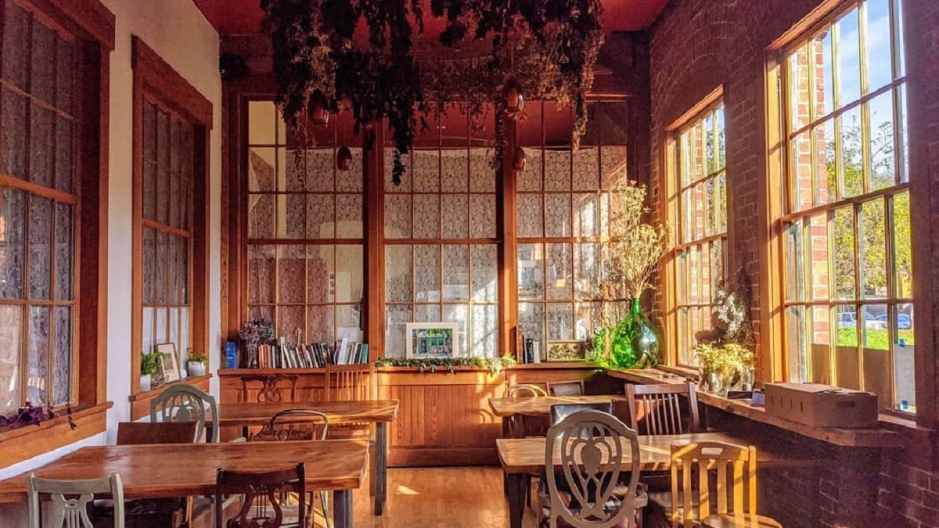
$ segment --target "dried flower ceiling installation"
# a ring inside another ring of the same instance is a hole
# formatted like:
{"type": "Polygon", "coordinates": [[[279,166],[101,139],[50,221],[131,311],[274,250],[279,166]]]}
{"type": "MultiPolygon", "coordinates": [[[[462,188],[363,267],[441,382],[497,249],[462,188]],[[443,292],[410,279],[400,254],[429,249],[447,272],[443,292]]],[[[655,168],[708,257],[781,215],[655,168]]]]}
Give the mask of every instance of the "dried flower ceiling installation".
{"type": "MultiPolygon", "coordinates": [[[[416,132],[427,127],[425,116],[430,111],[444,112],[447,105],[456,105],[470,117],[471,125],[480,127],[488,107],[509,119],[523,110],[525,100],[555,99],[560,104],[572,104],[575,116],[571,140],[575,149],[586,127],[587,112],[586,99],[593,81],[593,68],[603,41],[601,0],[429,0],[429,14],[423,0],[261,0],[265,14],[264,25],[272,40],[275,77],[279,85],[278,101],[288,124],[297,125],[302,115],[314,116],[321,123],[342,106],[352,110],[357,134],[376,120],[387,120],[395,148],[392,179],[397,185],[406,169],[400,157],[410,151],[416,132]],[[423,33],[427,14],[444,26],[437,39],[441,54],[419,53],[414,40],[423,33]],[[358,27],[366,28],[367,38],[355,35],[358,27]]],[[[502,129],[498,118],[496,130],[497,158],[501,159],[502,129]]]]}

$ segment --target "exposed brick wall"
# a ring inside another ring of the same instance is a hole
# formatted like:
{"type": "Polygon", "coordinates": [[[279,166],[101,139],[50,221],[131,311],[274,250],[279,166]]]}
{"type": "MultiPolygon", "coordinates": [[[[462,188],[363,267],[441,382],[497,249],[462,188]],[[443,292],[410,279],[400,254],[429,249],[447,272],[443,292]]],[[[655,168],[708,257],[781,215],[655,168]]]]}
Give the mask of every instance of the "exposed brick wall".
{"type": "MultiPolygon", "coordinates": [[[[743,266],[752,280],[755,330],[761,332],[760,300],[766,294],[759,256],[759,199],[766,186],[765,123],[765,72],[767,47],[824,2],[815,0],[672,0],[649,32],[649,94],[651,114],[650,154],[648,174],[652,204],[662,204],[665,136],[665,129],[719,86],[723,86],[726,117],[730,270],[743,266]]],[[[904,0],[906,27],[911,173],[913,179],[914,253],[914,291],[918,323],[932,331],[917,332],[917,345],[935,349],[939,340],[939,304],[930,300],[939,300],[939,168],[939,0],[904,0]]],[[[851,490],[875,489],[878,516],[889,520],[889,526],[939,527],[939,472],[926,463],[918,464],[915,450],[923,450],[923,460],[935,460],[935,441],[906,452],[880,456],[880,477],[855,483],[848,475],[806,471],[767,471],[761,482],[762,507],[788,527],[833,526],[836,515],[843,510],[851,490]]],[[[794,438],[795,444],[824,452],[833,472],[851,460],[852,452],[794,438]]],[[[919,388],[939,386],[939,353],[935,362],[916,364],[919,388]]],[[[937,401],[918,401],[921,422],[935,423],[937,401]]],[[[877,523],[853,521],[843,524],[855,528],[870,528],[877,523]]],[[[656,308],[661,314],[662,288],[656,296],[656,308]]],[[[763,428],[764,434],[779,435],[778,429],[763,428]]]]}

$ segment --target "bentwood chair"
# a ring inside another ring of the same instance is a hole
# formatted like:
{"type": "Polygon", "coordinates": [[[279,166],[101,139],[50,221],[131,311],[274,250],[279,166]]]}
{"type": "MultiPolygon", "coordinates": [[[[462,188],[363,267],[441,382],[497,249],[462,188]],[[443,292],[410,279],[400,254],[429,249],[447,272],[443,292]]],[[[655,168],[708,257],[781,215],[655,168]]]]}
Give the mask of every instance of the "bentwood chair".
{"type": "Polygon", "coordinates": [[[548,394],[545,388],[539,385],[533,384],[518,384],[507,387],[504,396],[506,398],[535,397],[546,397],[548,394]]]}
{"type": "Polygon", "coordinates": [[[296,492],[299,502],[296,527],[305,528],[310,525],[305,504],[306,497],[304,464],[300,463],[294,467],[262,472],[244,472],[219,468],[217,473],[215,499],[215,528],[279,528],[288,524],[288,514],[279,499],[280,494],[296,492]],[[223,518],[223,510],[224,496],[242,493],[244,497],[243,505],[235,517],[226,523],[223,518]]]}
{"type": "Polygon", "coordinates": [[[779,524],[769,518],[757,515],[757,471],[755,446],[747,447],[718,442],[703,442],[686,445],[672,445],[671,450],[671,512],[672,528],[690,528],[699,526],[717,528],[748,528],[755,527],[782,528],[779,524]],[[711,494],[710,481],[716,472],[716,492],[711,494]],[[693,486],[693,473],[697,474],[697,487],[693,486]]]}
{"type": "Polygon", "coordinates": [[[548,486],[539,495],[541,510],[541,525],[556,528],[560,523],[578,528],[606,528],[612,526],[628,528],[636,526],[636,518],[648,500],[639,483],[640,452],[637,434],[610,413],[596,410],[583,410],[568,415],[548,430],[545,451],[545,480],[548,486]],[[560,450],[561,468],[554,467],[554,452],[560,450]]]}
{"type": "MultiPolygon", "coordinates": [[[[211,395],[195,387],[182,384],[169,387],[151,401],[150,416],[150,422],[186,422],[193,421],[198,422],[200,431],[205,431],[206,435],[200,432],[198,440],[209,440],[207,436],[208,430],[206,418],[206,413],[210,412],[212,424],[218,424],[218,408],[215,398],[211,395]]],[[[219,443],[219,428],[216,426],[211,429],[211,443],[219,443]]]]}
{"type": "MultiPolygon", "coordinates": [[[[251,441],[277,441],[300,440],[326,440],[328,433],[329,425],[328,418],[325,414],[318,411],[307,409],[288,409],[275,414],[269,423],[264,426],[261,431],[251,437],[251,441]],[[281,427],[278,423],[287,420],[292,416],[302,415],[311,418],[311,423],[304,423],[302,429],[281,427]]],[[[327,528],[331,528],[328,500],[328,493],[320,490],[319,495],[327,528]]],[[[307,517],[312,519],[313,497],[312,490],[307,503],[309,510],[307,517]]]]}
{"type": "Polygon", "coordinates": [[[122,480],[118,474],[113,474],[108,478],[85,480],[54,480],[38,478],[31,473],[27,479],[28,507],[28,528],[95,528],[87,514],[88,507],[96,495],[110,495],[114,502],[113,528],[124,528],[124,508],[122,480]],[[51,515],[42,523],[40,494],[49,494],[51,499],[51,507],[45,511],[51,515]]]}
{"type": "Polygon", "coordinates": [[[652,384],[648,385],[626,384],[625,389],[630,415],[630,427],[643,435],[669,435],[699,432],[701,430],[695,386],[692,382],[680,384],[652,384]]]}
{"type": "Polygon", "coordinates": [[[585,394],[585,385],[583,380],[574,380],[572,381],[550,382],[546,384],[549,395],[554,396],[577,396],[585,394]]]}
{"type": "Polygon", "coordinates": [[[557,404],[551,406],[551,423],[552,427],[557,425],[570,415],[578,412],[591,410],[606,413],[612,415],[613,409],[612,401],[607,403],[593,403],[571,404],[557,404]]]}

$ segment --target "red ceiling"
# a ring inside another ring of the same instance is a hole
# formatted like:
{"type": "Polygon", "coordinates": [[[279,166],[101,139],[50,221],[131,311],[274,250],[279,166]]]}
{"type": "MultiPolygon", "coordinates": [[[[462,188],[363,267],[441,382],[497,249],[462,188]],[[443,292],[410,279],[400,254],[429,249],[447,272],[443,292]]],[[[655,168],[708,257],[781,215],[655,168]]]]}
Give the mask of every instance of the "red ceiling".
{"type": "MultiPolygon", "coordinates": [[[[259,33],[262,13],[259,7],[260,0],[193,0],[221,35],[238,35],[259,33]]],[[[633,31],[648,27],[660,13],[667,0],[604,0],[605,18],[604,24],[607,31],[633,31]]]]}

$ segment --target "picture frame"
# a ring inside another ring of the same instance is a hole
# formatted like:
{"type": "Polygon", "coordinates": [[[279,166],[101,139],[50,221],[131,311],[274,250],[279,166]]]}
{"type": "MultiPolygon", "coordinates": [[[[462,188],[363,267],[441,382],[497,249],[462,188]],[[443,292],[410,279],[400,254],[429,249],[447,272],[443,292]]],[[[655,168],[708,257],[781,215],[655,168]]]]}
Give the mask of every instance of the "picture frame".
{"type": "Polygon", "coordinates": [[[158,361],[165,382],[172,382],[181,380],[181,372],[179,358],[177,354],[176,348],[174,343],[165,343],[156,345],[156,350],[159,354],[158,361]]]}
{"type": "Polygon", "coordinates": [[[459,349],[458,342],[460,325],[456,323],[438,322],[429,323],[423,322],[406,323],[406,359],[455,358],[459,349]]]}
{"type": "Polygon", "coordinates": [[[586,348],[583,341],[575,340],[549,340],[547,343],[547,349],[545,358],[547,362],[559,362],[582,361],[586,361],[586,348]]]}

